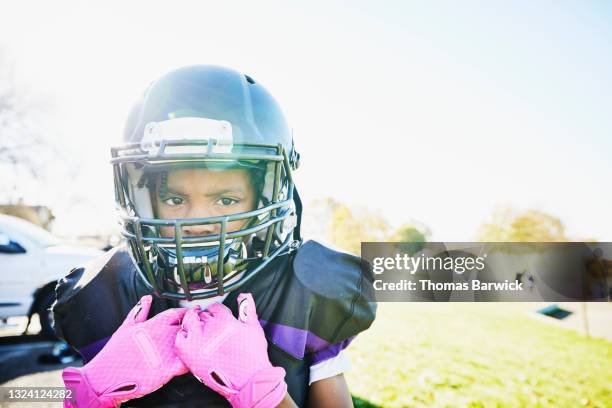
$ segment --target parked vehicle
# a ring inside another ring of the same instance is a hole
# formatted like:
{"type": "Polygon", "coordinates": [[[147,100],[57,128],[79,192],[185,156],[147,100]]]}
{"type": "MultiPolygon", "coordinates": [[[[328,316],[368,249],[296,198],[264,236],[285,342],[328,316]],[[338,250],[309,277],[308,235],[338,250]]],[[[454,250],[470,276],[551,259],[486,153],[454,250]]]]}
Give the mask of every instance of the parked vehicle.
{"type": "Polygon", "coordinates": [[[0,319],[5,320],[9,317],[16,316],[26,316],[31,317],[35,312],[39,315],[42,333],[49,336],[53,336],[52,322],[49,309],[55,299],[54,290],[57,280],[64,276],[74,267],[101,255],[103,252],[94,248],[64,245],[60,239],[37,225],[16,217],[0,214],[0,319]]]}

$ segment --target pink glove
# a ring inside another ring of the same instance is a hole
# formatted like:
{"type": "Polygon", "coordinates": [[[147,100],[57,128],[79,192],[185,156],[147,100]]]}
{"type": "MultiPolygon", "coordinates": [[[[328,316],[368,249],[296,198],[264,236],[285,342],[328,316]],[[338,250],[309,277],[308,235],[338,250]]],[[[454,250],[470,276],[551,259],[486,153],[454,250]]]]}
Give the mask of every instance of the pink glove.
{"type": "Polygon", "coordinates": [[[239,310],[239,319],[234,318],[230,310],[220,303],[214,303],[203,312],[197,307],[188,311],[183,319],[182,328],[176,338],[176,352],[197,378],[209,387],[228,399],[234,408],[265,408],[276,407],[283,399],[287,391],[287,386],[284,380],[285,370],[280,367],[273,367],[267,354],[267,343],[263,330],[258,321],[254,302],[251,294],[240,294],[238,298],[239,310]]]}
{"type": "Polygon", "coordinates": [[[101,351],[88,363],[81,368],[67,367],[62,375],[66,388],[73,390],[72,399],[64,401],[64,407],[115,407],[124,401],[141,397],[160,388],[175,376],[187,373],[188,369],[176,355],[174,351],[174,342],[186,309],[169,309],[147,320],[153,297],[147,295],[132,309],[124,321],[101,351]]]}

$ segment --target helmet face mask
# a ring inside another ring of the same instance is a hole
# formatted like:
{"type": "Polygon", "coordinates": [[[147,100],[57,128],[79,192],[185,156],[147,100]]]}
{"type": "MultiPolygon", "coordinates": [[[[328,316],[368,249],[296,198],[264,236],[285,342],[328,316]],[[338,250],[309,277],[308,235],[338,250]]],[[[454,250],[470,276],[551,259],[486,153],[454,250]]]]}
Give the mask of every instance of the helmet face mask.
{"type": "Polygon", "coordinates": [[[252,278],[275,257],[292,249],[295,241],[293,230],[298,217],[291,173],[297,166],[297,158],[290,135],[285,132],[275,133],[263,131],[286,128],[285,123],[258,123],[252,112],[266,108],[271,111],[262,116],[263,120],[283,118],[273,100],[261,87],[245,95],[244,91],[222,96],[221,101],[232,107],[225,116],[214,98],[206,102],[215,108],[214,116],[200,105],[207,95],[202,89],[219,88],[217,83],[227,86],[229,79],[242,87],[254,85],[236,72],[218,67],[198,66],[172,72],[152,85],[139,109],[137,124],[126,128],[128,144],[111,149],[116,199],[120,214],[123,235],[138,266],[140,276],[150,290],[162,297],[187,300],[208,298],[236,289],[252,278]],[[157,208],[156,198],[159,176],[178,169],[247,170],[251,175],[256,196],[255,208],[244,212],[197,218],[162,218],[157,208]],[[244,118],[236,114],[236,107],[259,100],[259,107],[247,106],[244,111],[252,113],[244,118]],[[177,107],[168,107],[168,99],[172,100],[193,116],[176,117],[177,107]],[[183,94],[186,78],[192,80],[186,92],[199,91],[202,99],[183,94]],[[164,88],[163,100],[151,99],[156,86],[164,88]],[[185,232],[205,229],[215,233],[197,234],[185,232]],[[185,109],[185,100],[196,105],[194,109],[185,109]],[[160,102],[168,112],[159,113],[160,102]],[[244,132],[249,127],[257,132],[244,132]],[[157,116],[146,114],[152,110],[157,116]]]}

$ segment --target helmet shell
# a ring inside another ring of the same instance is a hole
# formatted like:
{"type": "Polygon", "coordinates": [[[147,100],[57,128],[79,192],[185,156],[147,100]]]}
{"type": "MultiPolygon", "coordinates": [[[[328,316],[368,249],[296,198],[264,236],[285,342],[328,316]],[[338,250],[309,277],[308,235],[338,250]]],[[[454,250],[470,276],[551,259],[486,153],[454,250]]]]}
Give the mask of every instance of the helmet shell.
{"type": "Polygon", "coordinates": [[[128,143],[141,142],[145,128],[150,122],[159,122],[182,117],[198,117],[230,122],[232,128],[234,143],[238,144],[245,143],[282,145],[291,161],[294,157],[292,136],[283,112],[277,102],[265,88],[249,76],[228,68],[211,65],[196,65],[173,70],[152,83],[130,113],[124,131],[124,142],[128,143]]]}

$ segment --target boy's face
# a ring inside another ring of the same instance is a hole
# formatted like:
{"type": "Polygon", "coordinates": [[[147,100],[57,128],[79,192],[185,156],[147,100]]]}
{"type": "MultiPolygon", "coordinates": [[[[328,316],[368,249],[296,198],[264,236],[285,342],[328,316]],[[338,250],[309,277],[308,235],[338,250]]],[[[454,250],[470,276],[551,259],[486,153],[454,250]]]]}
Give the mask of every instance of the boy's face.
{"type": "MultiPolygon", "coordinates": [[[[157,180],[156,196],[158,216],[163,219],[198,218],[220,216],[250,211],[255,209],[256,196],[249,172],[242,169],[231,169],[218,171],[200,168],[171,170],[167,172],[167,178],[161,177],[157,180]]],[[[220,224],[209,224],[183,227],[183,236],[200,236],[220,233],[220,224]]],[[[240,220],[227,223],[227,233],[239,230],[249,220],[240,220]]],[[[160,227],[162,237],[174,237],[174,227],[160,227]]]]}

